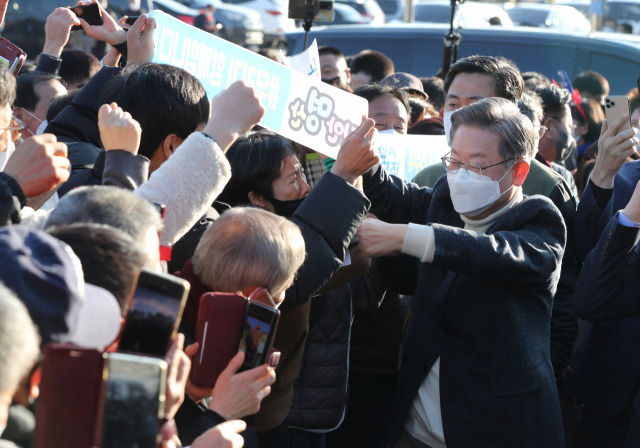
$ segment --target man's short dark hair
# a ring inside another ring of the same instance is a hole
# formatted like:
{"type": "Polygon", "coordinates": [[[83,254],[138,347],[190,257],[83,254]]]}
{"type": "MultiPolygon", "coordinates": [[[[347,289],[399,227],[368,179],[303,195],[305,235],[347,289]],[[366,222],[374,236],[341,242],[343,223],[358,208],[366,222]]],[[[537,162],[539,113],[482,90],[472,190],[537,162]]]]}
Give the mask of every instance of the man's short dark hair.
{"type": "Polygon", "coordinates": [[[127,309],[127,304],[141,268],[145,265],[146,258],[130,235],[119,229],[106,225],[91,223],[77,223],[49,228],[46,232],[69,245],[80,260],[86,282],[103,288],[112,293],[120,305],[123,315],[127,309]]]}
{"type": "Polygon", "coordinates": [[[406,109],[408,114],[410,114],[411,108],[408,101],[408,96],[405,90],[388,85],[372,84],[368,84],[357,88],[354,92],[355,95],[365,98],[369,103],[379,97],[387,95],[394,97],[400,101],[406,109]]]}
{"type": "Polygon", "coordinates": [[[445,98],[444,81],[440,78],[436,76],[425,78],[420,78],[425,92],[428,95],[429,101],[434,107],[438,111],[442,110],[444,106],[445,102],[445,98]]]}
{"type": "Polygon", "coordinates": [[[210,108],[204,88],[196,78],[184,70],[167,65],[150,63],[143,64],[128,66],[108,83],[103,90],[101,104],[115,102],[125,111],[129,112],[139,123],[142,130],[139,154],[151,158],[158,148],[168,135],[174,134],[185,140],[198,126],[207,122],[210,108]]]}
{"type": "Polygon", "coordinates": [[[50,122],[68,105],[73,101],[80,91],[80,90],[75,89],[66,93],[66,94],[55,97],[51,102],[47,111],[46,118],[47,121],[50,122]]]}
{"type": "Polygon", "coordinates": [[[522,77],[525,85],[525,89],[532,90],[545,87],[551,84],[551,82],[548,77],[541,73],[533,71],[530,71],[522,73],[522,77]]]}
{"type": "Polygon", "coordinates": [[[331,46],[322,46],[318,47],[318,52],[320,56],[328,54],[332,55],[339,59],[340,58],[342,58],[346,60],[345,56],[342,51],[335,47],[331,46]]]}
{"type": "Polygon", "coordinates": [[[394,73],[395,69],[393,61],[387,56],[380,52],[372,50],[363,50],[352,59],[350,66],[351,74],[356,73],[363,72],[371,76],[371,82],[379,82],[386,77],[394,73]]]}
{"type": "Polygon", "coordinates": [[[573,78],[572,82],[572,86],[584,94],[590,94],[594,96],[608,96],[610,89],[608,81],[604,76],[597,72],[589,70],[580,73],[573,78]]]}
{"type": "Polygon", "coordinates": [[[3,107],[7,105],[12,106],[15,100],[16,94],[16,79],[3,64],[0,64],[0,106],[3,107]]]}
{"type": "Polygon", "coordinates": [[[543,112],[545,118],[552,116],[556,116],[562,113],[565,106],[569,104],[571,100],[571,95],[569,91],[556,85],[552,84],[546,87],[538,89],[535,91],[540,97],[542,101],[543,112]]]}
{"type": "Polygon", "coordinates": [[[31,111],[35,110],[37,104],[40,99],[35,91],[35,87],[39,84],[52,81],[52,80],[61,81],[60,77],[51,73],[35,72],[36,71],[19,75],[16,80],[16,96],[14,106],[23,108],[31,111]]]}
{"type": "Polygon", "coordinates": [[[499,57],[479,55],[473,55],[459,60],[452,66],[446,76],[444,85],[445,93],[447,92],[456,76],[461,73],[476,73],[490,75],[494,77],[494,89],[497,97],[504,98],[516,104],[519,100],[522,94],[524,87],[523,79],[518,69],[510,63],[505,58],[499,57]]]}
{"type": "Polygon", "coordinates": [[[100,62],[93,54],[76,49],[63,49],[60,57],[62,61],[59,74],[66,84],[73,85],[91,78],[96,73],[101,69],[100,62]]]}

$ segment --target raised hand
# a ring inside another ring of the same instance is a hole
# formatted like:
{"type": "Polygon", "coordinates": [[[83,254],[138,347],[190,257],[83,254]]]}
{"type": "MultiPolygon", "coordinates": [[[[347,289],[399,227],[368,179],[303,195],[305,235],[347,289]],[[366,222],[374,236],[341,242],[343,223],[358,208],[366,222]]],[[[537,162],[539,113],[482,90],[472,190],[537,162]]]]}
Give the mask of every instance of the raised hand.
{"type": "Polygon", "coordinates": [[[598,156],[590,179],[599,187],[609,189],[613,188],[614,180],[615,176],[627,159],[635,150],[634,145],[638,144],[638,140],[634,135],[639,131],[634,128],[620,130],[625,122],[629,119],[627,113],[618,120],[609,125],[608,121],[603,119],[601,133],[598,143],[598,156]]]}
{"type": "Polygon", "coordinates": [[[97,0],[91,0],[93,1],[78,2],[78,6],[87,5],[93,3],[97,3],[102,12],[103,25],[89,25],[84,19],[79,18],[80,23],[87,35],[101,41],[103,41],[113,46],[125,42],[127,39],[127,33],[104,9],[97,0]]]}
{"type": "Polygon", "coordinates": [[[67,147],[65,143],[59,142],[53,134],[43,134],[25,139],[22,143],[17,146],[16,150],[8,160],[4,172],[14,178],[18,183],[27,197],[37,196],[54,188],[69,178],[70,163],[67,157],[67,147]]]}
{"type": "Polygon", "coordinates": [[[59,58],[64,47],[68,42],[70,36],[71,28],[75,25],[80,25],[81,23],[71,9],[63,7],[58,7],[47,17],[45,25],[45,42],[42,53],[59,58]]]}
{"type": "Polygon", "coordinates": [[[98,113],[98,122],[102,144],[106,151],[113,150],[123,150],[136,155],[140,144],[141,134],[141,129],[139,123],[131,117],[129,113],[124,111],[114,103],[102,105],[98,113]]]}
{"type": "Polygon", "coordinates": [[[178,333],[174,338],[165,357],[168,364],[165,409],[165,418],[170,419],[174,417],[184,399],[186,381],[189,374],[191,363],[190,359],[183,350],[184,338],[183,334],[178,333]]]}
{"type": "Polygon", "coordinates": [[[334,165],[331,172],[348,182],[354,184],[358,177],[365,173],[380,161],[380,160],[374,145],[374,140],[377,133],[374,120],[363,117],[361,125],[351,134],[345,139],[339,151],[334,165]]]}
{"type": "Polygon", "coordinates": [[[237,81],[214,97],[211,103],[211,114],[208,122],[203,131],[213,138],[224,153],[238,137],[248,131],[261,120],[266,112],[260,101],[256,96],[253,88],[246,86],[243,81],[237,81]]]}
{"type": "Polygon", "coordinates": [[[154,54],[153,31],[155,27],[155,19],[148,18],[146,14],[141,14],[136,21],[127,32],[127,50],[128,54],[127,59],[127,64],[150,62],[154,54]]]}

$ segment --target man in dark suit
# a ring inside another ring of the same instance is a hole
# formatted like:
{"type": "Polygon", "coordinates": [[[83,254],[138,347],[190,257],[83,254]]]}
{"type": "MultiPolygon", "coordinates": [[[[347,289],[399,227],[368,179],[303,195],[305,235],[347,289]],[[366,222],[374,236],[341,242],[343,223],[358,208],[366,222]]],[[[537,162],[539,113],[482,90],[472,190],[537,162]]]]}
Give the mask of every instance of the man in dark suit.
{"type": "Polygon", "coordinates": [[[358,232],[361,251],[374,257],[404,253],[421,260],[417,272],[406,271],[406,281],[414,290],[413,314],[406,336],[392,418],[389,442],[399,447],[541,447],[550,448],[564,446],[561,417],[550,354],[549,329],[553,299],[560,275],[560,267],[566,241],[566,230],[560,213],[550,200],[541,196],[523,197],[521,187],[528,173],[536,136],[533,125],[510,101],[500,98],[487,98],[458,110],[451,118],[451,153],[442,159],[448,174],[436,182],[433,189],[421,188],[389,175],[379,165],[363,176],[364,191],[372,203],[371,211],[381,220],[365,219],[358,232]]]}
{"type": "MultiPolygon", "coordinates": [[[[608,256],[608,251],[615,250],[616,240],[624,229],[606,228],[613,215],[627,204],[640,178],[640,161],[625,163],[639,141],[634,136],[638,129],[623,129],[623,123],[628,120],[628,116],[611,123],[604,122],[599,143],[599,154],[590,179],[579,204],[575,222],[576,248],[580,256],[584,257],[601,240],[597,253],[591,255],[592,261],[579,282],[581,292],[576,295],[576,311],[586,319],[593,321],[577,361],[571,387],[576,397],[583,405],[583,438],[585,447],[603,447],[612,448],[623,447],[628,443],[630,423],[634,417],[634,400],[640,388],[640,316],[616,319],[599,309],[588,311],[584,301],[598,300],[598,290],[588,291],[583,283],[592,276],[610,275],[615,271],[629,275],[620,262],[614,266],[613,262],[607,265],[607,273],[594,270],[593,258],[608,256]],[[601,236],[607,240],[602,242],[601,236]]],[[[637,277],[637,272],[630,274],[637,277]]]]}

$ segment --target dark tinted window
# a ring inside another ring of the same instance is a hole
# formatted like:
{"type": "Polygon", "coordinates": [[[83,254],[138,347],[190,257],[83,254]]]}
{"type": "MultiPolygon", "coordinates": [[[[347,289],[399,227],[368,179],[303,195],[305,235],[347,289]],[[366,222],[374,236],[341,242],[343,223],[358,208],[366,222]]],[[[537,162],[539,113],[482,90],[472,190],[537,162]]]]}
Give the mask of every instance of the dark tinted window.
{"type": "Polygon", "coordinates": [[[394,0],[378,0],[378,3],[381,8],[385,13],[386,14],[395,14],[398,10],[398,2],[394,0]]]}
{"type": "Polygon", "coordinates": [[[640,4],[636,3],[608,3],[606,9],[605,17],[610,18],[617,20],[640,20],[640,4]]]}

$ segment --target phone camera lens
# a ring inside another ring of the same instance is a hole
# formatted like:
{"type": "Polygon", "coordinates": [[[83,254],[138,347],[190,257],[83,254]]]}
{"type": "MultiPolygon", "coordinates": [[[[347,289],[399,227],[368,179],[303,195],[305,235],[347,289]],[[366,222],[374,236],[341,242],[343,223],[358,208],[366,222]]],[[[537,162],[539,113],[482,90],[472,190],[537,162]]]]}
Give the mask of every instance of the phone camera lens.
{"type": "Polygon", "coordinates": [[[615,102],[612,101],[611,104],[611,106],[615,106],[615,102]]]}

